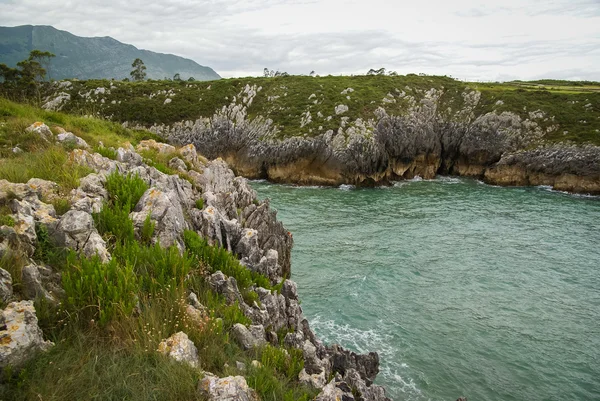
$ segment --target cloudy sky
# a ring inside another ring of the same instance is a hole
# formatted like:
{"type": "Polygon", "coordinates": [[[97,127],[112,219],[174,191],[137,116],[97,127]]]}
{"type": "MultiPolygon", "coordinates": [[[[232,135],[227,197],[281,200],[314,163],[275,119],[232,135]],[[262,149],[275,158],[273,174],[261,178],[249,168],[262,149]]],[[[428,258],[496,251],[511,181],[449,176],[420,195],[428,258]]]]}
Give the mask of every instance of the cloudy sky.
{"type": "Polygon", "coordinates": [[[184,56],[211,67],[224,77],[261,75],[264,66],[295,74],[307,74],[313,70],[318,74],[363,74],[371,68],[383,67],[402,73],[419,73],[449,75],[461,79],[489,81],[519,79],[554,78],[600,80],[600,0],[492,0],[486,1],[460,0],[411,0],[137,0],[0,0],[0,25],[9,26],[28,24],[53,26],[80,36],[108,36],[144,49],[184,56]]]}

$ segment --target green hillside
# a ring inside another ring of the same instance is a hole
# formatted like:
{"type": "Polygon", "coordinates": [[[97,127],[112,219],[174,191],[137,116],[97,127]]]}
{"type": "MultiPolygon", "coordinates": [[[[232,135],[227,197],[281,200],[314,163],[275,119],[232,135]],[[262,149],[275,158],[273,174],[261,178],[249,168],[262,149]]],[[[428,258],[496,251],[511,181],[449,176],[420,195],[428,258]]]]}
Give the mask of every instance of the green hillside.
{"type": "Polygon", "coordinates": [[[153,79],[171,78],[178,72],[183,80],[193,76],[196,80],[213,80],[221,78],[215,71],[208,67],[202,66],[192,60],[168,54],[157,53],[138,49],[134,46],[122,43],[110,37],[100,37],[88,38],[76,36],[68,32],[59,30],[49,26],[35,26],[28,25],[13,27],[0,27],[0,63],[4,63],[13,68],[16,63],[27,58],[31,50],[35,49],[52,52],[56,55],[48,71],[49,78],[58,80],[75,78],[80,79],[119,79],[128,78],[133,60],[139,58],[143,60],[147,68],[147,77],[153,79]]]}
{"type": "Polygon", "coordinates": [[[360,121],[377,120],[376,111],[381,107],[390,115],[407,115],[415,108],[430,100],[439,118],[449,122],[478,117],[491,112],[512,112],[522,120],[535,121],[544,131],[544,139],[551,142],[600,143],[600,84],[589,82],[584,85],[574,82],[551,81],[545,84],[529,82],[495,83],[469,83],[446,77],[409,74],[405,76],[335,76],[319,77],[297,76],[270,78],[246,78],[224,79],[212,82],[179,83],[166,81],[132,83],[103,81],[99,80],[74,82],[67,88],[54,86],[46,93],[50,101],[61,92],[69,93],[70,100],[59,105],[62,110],[74,113],[102,116],[120,122],[136,123],[146,126],[168,124],[211,116],[225,106],[236,104],[243,106],[249,118],[261,117],[272,120],[279,138],[298,136],[313,137],[331,130],[360,125],[360,121]],[[336,106],[345,106],[348,110],[336,113],[336,106]]]}

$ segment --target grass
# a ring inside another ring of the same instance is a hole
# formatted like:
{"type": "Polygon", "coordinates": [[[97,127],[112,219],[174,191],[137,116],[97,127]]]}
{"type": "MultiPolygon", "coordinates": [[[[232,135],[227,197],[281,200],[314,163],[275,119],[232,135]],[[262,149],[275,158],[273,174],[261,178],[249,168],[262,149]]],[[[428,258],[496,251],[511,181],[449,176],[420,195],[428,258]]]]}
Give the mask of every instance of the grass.
{"type": "Polygon", "coordinates": [[[18,183],[25,183],[32,178],[39,178],[56,182],[63,193],[67,193],[78,186],[81,178],[91,173],[92,169],[72,163],[68,159],[68,155],[62,148],[52,145],[45,149],[32,153],[27,152],[18,157],[0,160],[0,179],[5,179],[11,182],[18,183]]]}
{"type": "Polygon", "coordinates": [[[139,348],[115,345],[113,341],[97,333],[85,333],[75,332],[69,336],[68,340],[60,342],[48,352],[31,361],[17,377],[9,377],[8,385],[0,386],[0,399],[17,401],[36,400],[54,401],[63,400],[193,400],[202,400],[195,389],[200,376],[197,371],[184,364],[178,363],[154,352],[145,352],[139,348]]]}

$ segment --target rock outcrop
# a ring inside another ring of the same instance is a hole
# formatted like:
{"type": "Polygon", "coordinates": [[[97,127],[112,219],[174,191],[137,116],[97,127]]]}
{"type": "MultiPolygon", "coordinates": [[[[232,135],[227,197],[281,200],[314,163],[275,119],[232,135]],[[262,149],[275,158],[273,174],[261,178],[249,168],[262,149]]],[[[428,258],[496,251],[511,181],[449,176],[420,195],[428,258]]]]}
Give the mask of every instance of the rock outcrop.
{"type": "Polygon", "coordinates": [[[197,348],[184,332],[179,332],[160,342],[158,348],[158,352],[171,358],[177,361],[186,363],[193,367],[198,367],[199,361],[197,348]]]}
{"type": "Polygon", "coordinates": [[[205,396],[210,401],[258,401],[258,397],[255,391],[248,386],[244,376],[232,376],[220,378],[210,374],[206,374],[199,384],[199,392],[205,396]]]}
{"type": "Polygon", "coordinates": [[[42,331],[38,326],[38,322],[32,301],[11,302],[0,314],[0,369],[8,366],[19,367],[39,352],[48,350],[54,344],[43,339],[42,331]]]}

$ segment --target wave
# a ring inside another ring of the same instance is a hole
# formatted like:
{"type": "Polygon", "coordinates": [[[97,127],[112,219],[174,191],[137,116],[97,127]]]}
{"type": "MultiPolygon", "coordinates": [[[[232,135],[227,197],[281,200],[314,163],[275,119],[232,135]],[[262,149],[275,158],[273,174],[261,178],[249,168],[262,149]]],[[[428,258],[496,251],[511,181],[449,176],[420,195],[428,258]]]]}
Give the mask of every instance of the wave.
{"type": "Polygon", "coordinates": [[[338,189],[346,191],[347,191],[357,188],[353,185],[345,184],[343,184],[339,186],[338,189]]]}

